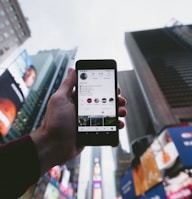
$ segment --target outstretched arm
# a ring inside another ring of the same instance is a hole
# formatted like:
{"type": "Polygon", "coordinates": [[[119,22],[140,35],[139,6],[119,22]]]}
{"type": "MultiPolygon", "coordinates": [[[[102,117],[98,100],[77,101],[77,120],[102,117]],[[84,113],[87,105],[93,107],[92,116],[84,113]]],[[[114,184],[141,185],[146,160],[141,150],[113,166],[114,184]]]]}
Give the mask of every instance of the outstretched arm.
{"type": "MultiPolygon", "coordinates": [[[[75,109],[75,105],[73,99],[73,88],[76,82],[76,74],[74,69],[69,69],[67,77],[56,92],[50,98],[44,120],[40,127],[35,131],[29,135],[24,136],[7,144],[0,146],[0,196],[3,198],[17,198],[25,192],[28,187],[36,182],[40,176],[56,165],[60,165],[73,158],[79,154],[83,149],[76,146],[75,136],[76,130],[75,109]]],[[[127,101],[119,95],[119,106],[118,113],[120,117],[124,117],[126,113],[125,105],[127,101]]],[[[124,124],[122,121],[119,121],[119,128],[123,128],[124,124]]]]}

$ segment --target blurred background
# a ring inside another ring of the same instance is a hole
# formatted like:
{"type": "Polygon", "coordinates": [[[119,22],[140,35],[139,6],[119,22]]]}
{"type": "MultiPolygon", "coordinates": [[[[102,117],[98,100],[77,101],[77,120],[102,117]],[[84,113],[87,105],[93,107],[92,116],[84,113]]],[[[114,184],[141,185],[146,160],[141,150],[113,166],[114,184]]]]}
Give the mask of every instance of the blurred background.
{"type": "Polygon", "coordinates": [[[192,164],[190,158],[186,161],[182,154],[186,157],[190,156],[192,142],[191,138],[192,102],[192,55],[192,34],[191,25],[192,21],[191,10],[192,2],[188,0],[153,1],[149,0],[122,0],[118,1],[112,0],[84,0],[80,1],[74,0],[40,0],[0,0],[0,85],[4,85],[0,89],[0,145],[28,133],[32,133],[40,124],[43,118],[49,97],[55,92],[60,84],[66,78],[66,72],[69,67],[74,67],[76,60],[81,59],[116,59],[118,68],[118,83],[122,90],[122,95],[128,99],[128,114],[125,120],[125,128],[119,131],[120,143],[118,147],[86,147],[81,155],[61,166],[56,166],[39,179],[38,183],[28,189],[21,199],[27,198],[92,199],[150,198],[154,197],[165,198],[192,198],[191,170],[192,164]],[[176,134],[180,136],[175,140],[176,134]]]}

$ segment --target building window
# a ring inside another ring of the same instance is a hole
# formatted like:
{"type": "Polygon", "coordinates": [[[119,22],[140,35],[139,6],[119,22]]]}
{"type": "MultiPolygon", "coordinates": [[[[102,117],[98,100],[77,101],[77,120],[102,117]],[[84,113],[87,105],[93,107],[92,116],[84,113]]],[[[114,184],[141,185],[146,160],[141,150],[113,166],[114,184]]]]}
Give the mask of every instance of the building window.
{"type": "Polygon", "coordinates": [[[16,37],[14,40],[15,42],[16,43],[20,40],[16,37]]]}
{"type": "Polygon", "coordinates": [[[18,19],[17,15],[14,15],[13,18],[16,22],[18,19]]]}
{"type": "Polygon", "coordinates": [[[21,24],[17,24],[16,27],[18,30],[21,28],[21,24]]]}
{"type": "Polygon", "coordinates": [[[10,35],[6,32],[3,33],[5,34],[3,34],[5,38],[8,38],[9,36],[10,35]]]}
{"type": "Polygon", "coordinates": [[[5,27],[4,23],[0,23],[0,29],[3,29],[5,27]]]}
{"type": "Polygon", "coordinates": [[[0,35],[0,41],[1,43],[4,39],[3,36],[0,35]]]}
{"type": "Polygon", "coordinates": [[[14,34],[14,30],[13,29],[9,29],[9,33],[13,35],[14,34]]]}
{"type": "Polygon", "coordinates": [[[5,16],[5,12],[2,10],[0,10],[0,16],[5,16]]]}
{"type": "Polygon", "coordinates": [[[23,37],[25,34],[23,31],[20,33],[20,37],[23,37]]]}
{"type": "Polygon", "coordinates": [[[7,20],[5,20],[5,23],[8,27],[10,24],[11,23],[7,20]]]}
{"type": "Polygon", "coordinates": [[[14,12],[14,9],[11,5],[9,8],[9,11],[14,12]]]}

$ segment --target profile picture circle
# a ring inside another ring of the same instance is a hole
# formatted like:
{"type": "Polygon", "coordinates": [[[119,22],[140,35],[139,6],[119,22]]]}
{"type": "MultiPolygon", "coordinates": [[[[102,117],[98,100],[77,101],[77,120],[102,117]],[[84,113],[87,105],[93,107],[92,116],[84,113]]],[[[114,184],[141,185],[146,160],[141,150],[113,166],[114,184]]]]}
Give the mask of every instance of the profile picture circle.
{"type": "Polygon", "coordinates": [[[102,98],[102,103],[106,103],[107,101],[107,99],[106,98],[102,98]]]}
{"type": "Polygon", "coordinates": [[[99,103],[100,100],[97,98],[95,98],[94,101],[95,103],[99,103]]]}
{"type": "Polygon", "coordinates": [[[87,101],[88,103],[92,103],[92,99],[90,98],[88,98],[87,101]]]}
{"type": "Polygon", "coordinates": [[[114,98],[109,98],[109,102],[111,103],[114,102],[114,98]]]}
{"type": "Polygon", "coordinates": [[[86,80],[88,76],[87,73],[82,73],[81,72],[80,77],[82,80],[86,80]]]}

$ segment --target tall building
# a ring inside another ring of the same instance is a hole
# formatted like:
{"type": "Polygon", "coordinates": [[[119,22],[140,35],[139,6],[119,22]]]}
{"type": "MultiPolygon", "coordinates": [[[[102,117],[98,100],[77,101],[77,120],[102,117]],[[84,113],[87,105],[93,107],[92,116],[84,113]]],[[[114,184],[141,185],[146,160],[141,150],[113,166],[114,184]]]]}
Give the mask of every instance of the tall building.
{"type": "Polygon", "coordinates": [[[120,190],[120,181],[122,177],[123,176],[124,176],[131,164],[132,158],[132,154],[130,153],[125,152],[121,147],[120,144],[116,149],[116,158],[115,156],[116,162],[115,160],[116,166],[115,172],[114,176],[115,175],[116,191],[116,196],[117,198],[121,195],[120,190]]]}
{"type": "Polygon", "coordinates": [[[46,106],[50,96],[55,92],[66,75],[66,71],[68,67],[72,65],[76,52],[76,48],[68,51],[58,49],[46,51],[42,51],[34,55],[30,56],[32,62],[36,70],[37,76],[35,83],[31,89],[28,95],[17,114],[17,115],[9,131],[5,137],[1,140],[1,144],[14,139],[28,133],[31,133],[31,131],[36,129],[40,124],[44,116],[46,106]]]}
{"type": "Polygon", "coordinates": [[[30,30],[27,23],[19,4],[17,0],[9,1],[11,0],[1,0],[0,3],[0,63],[1,63],[12,53],[22,44],[30,37],[30,30]]]}
{"type": "MultiPolygon", "coordinates": [[[[50,97],[58,88],[67,75],[67,69],[72,66],[74,61],[77,50],[76,48],[69,50],[62,50],[58,49],[41,51],[34,55],[29,56],[26,60],[30,60],[34,67],[36,71],[36,77],[35,82],[29,90],[29,92],[17,113],[17,115],[10,129],[5,137],[1,137],[0,144],[5,143],[9,141],[17,138],[25,134],[32,133],[32,131],[39,127],[41,123],[45,113],[47,104],[50,97]]],[[[78,178],[80,157],[78,155],[75,159],[68,161],[65,165],[59,166],[59,165],[53,168],[40,178],[38,182],[34,185],[33,190],[29,189],[26,193],[36,198],[40,195],[49,194],[49,191],[55,191],[59,195],[64,198],[67,188],[71,189],[68,191],[76,192],[78,182],[78,178]],[[54,173],[58,172],[59,177],[55,181],[54,176],[54,173]]],[[[13,62],[12,66],[8,66],[8,69],[13,68],[18,65],[14,64],[19,62],[18,66],[20,71],[23,67],[20,67],[21,61],[27,57],[26,53],[21,53],[13,62]]],[[[2,114],[1,114],[0,120],[6,120],[2,118],[2,114]]],[[[2,76],[1,74],[0,81],[2,76]]]]}
{"type": "Polygon", "coordinates": [[[125,35],[126,46],[132,60],[134,70],[128,74],[122,73],[121,76],[124,80],[124,87],[128,96],[129,106],[129,116],[128,129],[130,126],[129,136],[133,144],[132,148],[139,145],[140,147],[136,147],[138,151],[141,146],[141,142],[145,145],[150,142],[150,136],[145,136],[149,134],[156,135],[159,133],[165,128],[169,126],[176,126],[191,122],[192,118],[192,55],[192,32],[191,25],[184,25],[176,23],[172,26],[158,29],[130,32],[126,32],[125,35]]]}
{"type": "MultiPolygon", "coordinates": [[[[128,106],[126,107],[128,111],[128,113],[126,117],[126,122],[128,130],[128,136],[131,147],[135,141],[135,140],[139,141],[139,139],[149,138],[153,136],[155,132],[150,116],[149,111],[146,105],[146,103],[137,79],[135,72],[135,70],[131,70],[127,71],[122,71],[118,72],[118,77],[120,86],[122,90],[122,95],[125,96],[128,102],[128,106]]],[[[140,145],[141,150],[142,150],[141,143],[139,143],[140,145]]],[[[132,146],[131,149],[130,149],[132,152],[132,146]]]]}

